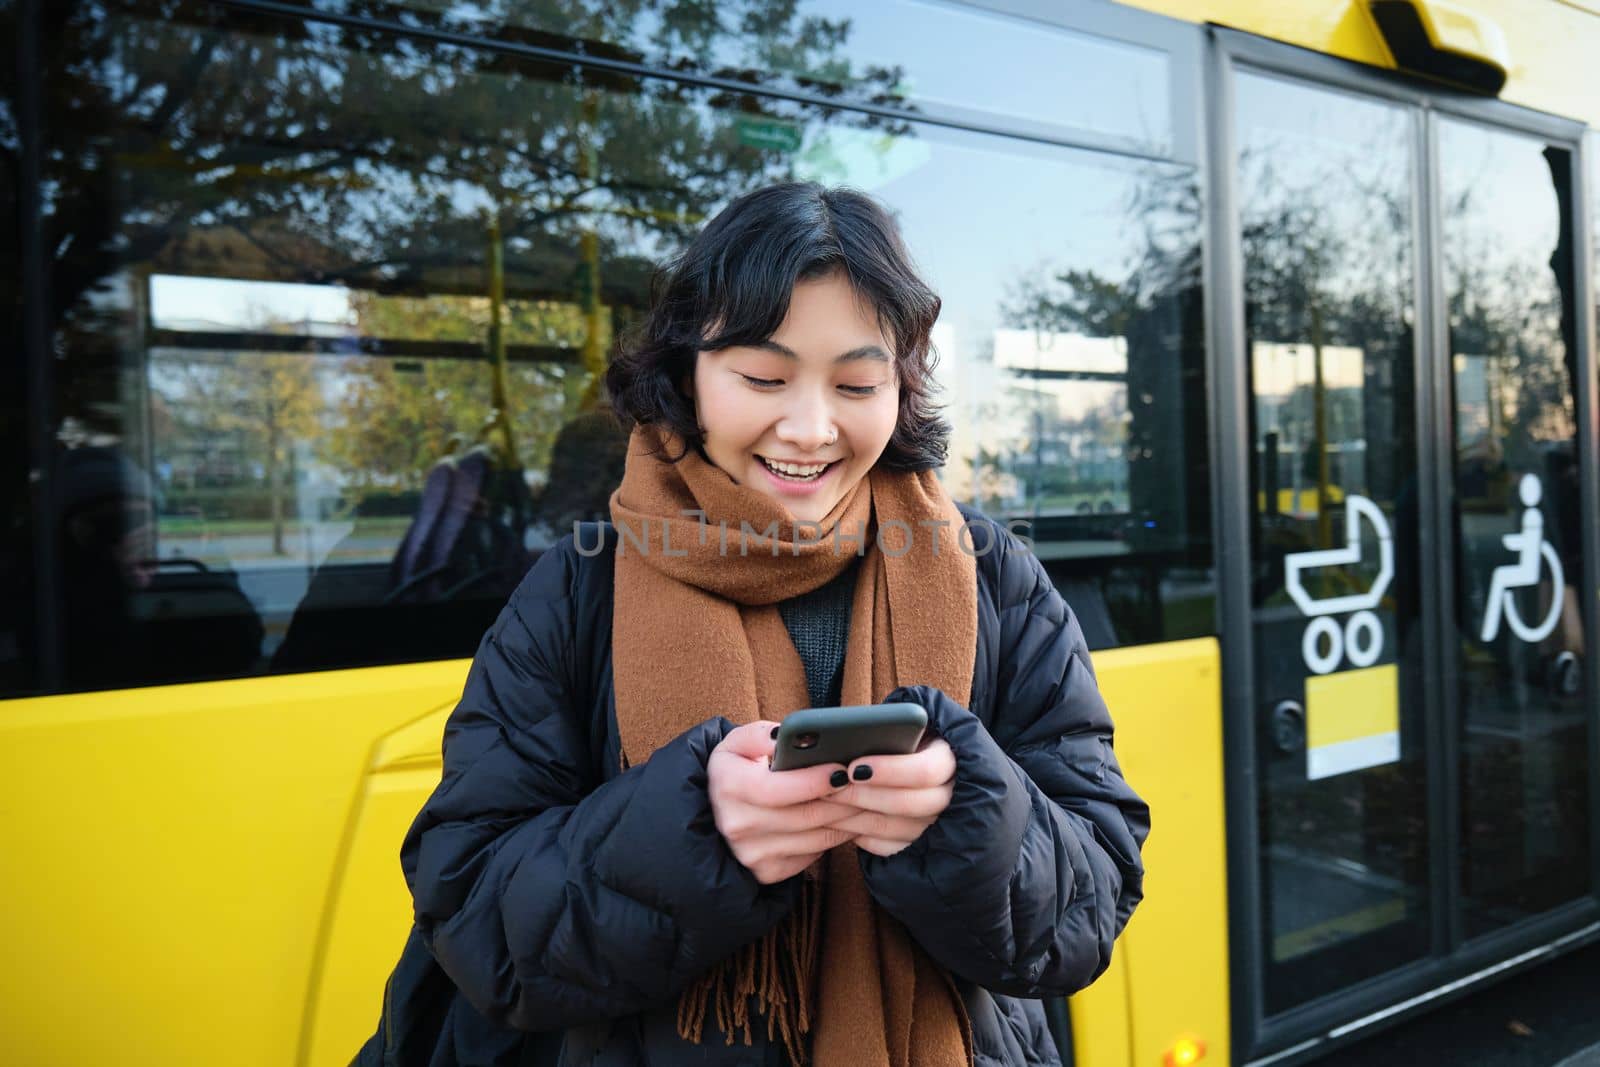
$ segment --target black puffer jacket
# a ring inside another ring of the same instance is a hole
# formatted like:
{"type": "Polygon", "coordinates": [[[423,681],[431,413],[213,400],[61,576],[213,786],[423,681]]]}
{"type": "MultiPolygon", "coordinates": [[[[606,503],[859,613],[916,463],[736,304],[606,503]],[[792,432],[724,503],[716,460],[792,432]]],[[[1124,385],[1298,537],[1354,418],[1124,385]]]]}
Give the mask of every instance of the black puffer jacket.
{"type": "MultiPolygon", "coordinates": [[[[732,726],[714,717],[657,750],[646,764],[621,772],[611,673],[612,557],[617,535],[609,524],[587,524],[580,531],[586,558],[568,535],[538,561],[484,639],[445,732],[443,779],[410,828],[400,858],[415,904],[414,938],[426,944],[455,987],[429,1067],[464,1064],[777,1064],[779,1051],[762,1040],[754,1049],[712,1033],[696,1047],[675,1034],[676,995],[699,973],[776,924],[793,905],[795,881],[763,887],[734,859],[715,828],[706,793],[706,758],[732,726]]],[[[979,629],[971,711],[929,687],[898,688],[888,699],[917,699],[955,752],[958,768],[952,804],[918,842],[889,859],[860,854],[870,893],[959,981],[971,1017],[978,1064],[1055,1064],[1058,1057],[1037,998],[1075,992],[1106,969],[1115,939],[1141,896],[1140,847],[1148,831],[1148,810],[1124,781],[1112,750],[1112,729],[1077,622],[1031,553],[999,525],[964,507],[966,516],[994,533],[994,549],[978,557],[979,629]]]]}

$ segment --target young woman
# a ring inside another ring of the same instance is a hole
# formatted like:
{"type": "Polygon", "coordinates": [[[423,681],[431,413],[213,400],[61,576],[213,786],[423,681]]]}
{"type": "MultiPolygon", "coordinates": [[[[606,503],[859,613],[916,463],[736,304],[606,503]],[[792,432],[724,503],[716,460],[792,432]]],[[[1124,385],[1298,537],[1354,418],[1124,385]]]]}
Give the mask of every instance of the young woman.
{"type": "Polygon", "coordinates": [[[495,1064],[1032,1065],[1060,1062],[1037,998],[1065,996],[1099,976],[1140,894],[1148,811],[1123,780],[1112,750],[1112,729],[1077,622],[1023,542],[977,511],[953,504],[937,477],[949,432],[933,406],[929,336],[940,302],[915,273],[891,217],[864,194],[788,183],[753,192],[723,210],[668,269],[641,337],[608,368],[609,395],[632,435],[608,524],[584,524],[541,557],[483,642],[444,737],[444,778],[406,835],[401,858],[417,913],[414,934],[449,979],[448,1008],[426,1025],[386,1001],[388,1063],[495,1064]],[[917,701],[930,713],[930,739],[915,753],[777,773],[768,767],[778,721],[801,706],[917,701]]]}

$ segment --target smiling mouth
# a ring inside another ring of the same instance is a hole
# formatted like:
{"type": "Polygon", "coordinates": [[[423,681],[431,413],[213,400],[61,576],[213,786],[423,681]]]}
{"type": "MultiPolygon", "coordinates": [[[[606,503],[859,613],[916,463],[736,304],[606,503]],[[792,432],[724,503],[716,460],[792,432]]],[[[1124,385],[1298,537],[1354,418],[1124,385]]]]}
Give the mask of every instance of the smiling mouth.
{"type": "Polygon", "coordinates": [[[840,460],[831,461],[814,473],[807,475],[800,475],[792,474],[774,467],[766,457],[758,455],[756,457],[769,472],[782,479],[802,484],[816,481],[824,476],[838,464],[840,460]]]}

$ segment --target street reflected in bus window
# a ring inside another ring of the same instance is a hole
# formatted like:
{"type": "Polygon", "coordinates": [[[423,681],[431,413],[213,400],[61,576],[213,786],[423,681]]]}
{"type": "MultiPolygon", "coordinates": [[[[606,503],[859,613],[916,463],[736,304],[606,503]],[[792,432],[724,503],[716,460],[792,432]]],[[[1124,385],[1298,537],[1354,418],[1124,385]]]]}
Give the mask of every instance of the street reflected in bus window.
{"type": "Polygon", "coordinates": [[[1191,169],[772,99],[729,100],[700,88],[320,25],[291,40],[211,25],[227,16],[197,4],[160,23],[82,6],[66,35],[83,59],[52,72],[47,88],[62,114],[96,113],[97,124],[53,127],[45,221],[59,312],[48,325],[58,364],[56,488],[64,675],[52,688],[87,689],[469,656],[532,560],[583,520],[606,518],[626,444],[600,389],[605,362],[648,304],[651,271],[735,195],[772,181],[795,178],[861,187],[887,202],[945,306],[935,336],[953,446],[943,475],[953,494],[1029,536],[1096,647],[1214,633],[1197,186],[1191,169]]]}

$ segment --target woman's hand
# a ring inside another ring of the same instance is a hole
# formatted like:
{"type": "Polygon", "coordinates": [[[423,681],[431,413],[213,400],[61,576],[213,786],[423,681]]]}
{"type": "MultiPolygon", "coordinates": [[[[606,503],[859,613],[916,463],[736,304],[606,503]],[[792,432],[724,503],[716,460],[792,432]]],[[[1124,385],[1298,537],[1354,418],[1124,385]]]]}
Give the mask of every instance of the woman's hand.
{"type": "Polygon", "coordinates": [[[778,883],[806,869],[824,852],[857,836],[852,831],[832,825],[852,814],[854,810],[826,799],[844,790],[831,783],[835,775],[843,775],[845,768],[839,763],[773,773],[768,763],[774,751],[775,722],[756,722],[735,728],[712,751],[707,766],[709,797],[715,824],[736,858],[763,884],[778,883]]]}
{"type": "Polygon", "coordinates": [[[832,828],[854,834],[856,846],[881,857],[892,856],[916,841],[949,805],[953,792],[956,763],[951,747],[941,738],[926,741],[915,754],[870,756],[854,761],[849,768],[849,786],[833,794],[827,803],[835,807],[845,804],[854,810],[846,817],[831,824],[832,828]]]}

